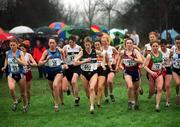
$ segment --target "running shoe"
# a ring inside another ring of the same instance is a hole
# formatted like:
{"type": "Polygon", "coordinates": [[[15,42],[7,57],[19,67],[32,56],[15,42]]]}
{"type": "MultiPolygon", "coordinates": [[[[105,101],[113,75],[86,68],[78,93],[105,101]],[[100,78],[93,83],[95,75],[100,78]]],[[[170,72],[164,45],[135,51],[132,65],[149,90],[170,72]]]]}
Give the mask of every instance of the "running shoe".
{"type": "Polygon", "coordinates": [[[80,97],[76,97],[75,100],[75,106],[79,106],[80,97]]]}
{"type": "Polygon", "coordinates": [[[23,113],[27,113],[28,109],[28,106],[23,106],[22,111],[23,113]]]}
{"type": "Polygon", "coordinates": [[[111,94],[110,97],[112,102],[115,102],[115,98],[114,95],[111,94]]]}
{"type": "Polygon", "coordinates": [[[166,102],[166,107],[170,107],[170,103],[168,102],[166,102]]]}
{"type": "Polygon", "coordinates": [[[18,102],[17,101],[13,103],[12,107],[12,111],[16,112],[15,111],[17,110],[18,102]]]}
{"type": "Polygon", "coordinates": [[[54,106],[54,110],[55,112],[59,112],[59,106],[54,106]]]}
{"type": "Polygon", "coordinates": [[[94,106],[90,106],[90,114],[94,114],[94,106]]]}
{"type": "Polygon", "coordinates": [[[156,112],[160,112],[160,108],[159,105],[155,105],[157,106],[155,108],[156,112]]]}
{"type": "Polygon", "coordinates": [[[132,107],[132,103],[130,102],[128,102],[128,110],[132,110],[133,108],[132,107]]]}

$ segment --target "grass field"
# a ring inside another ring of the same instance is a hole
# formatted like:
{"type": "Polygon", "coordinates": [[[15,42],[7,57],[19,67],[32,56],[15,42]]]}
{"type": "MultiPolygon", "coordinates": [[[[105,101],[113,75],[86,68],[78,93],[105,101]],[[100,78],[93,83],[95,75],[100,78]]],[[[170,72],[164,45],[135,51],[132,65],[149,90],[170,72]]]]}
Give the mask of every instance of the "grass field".
{"type": "Polygon", "coordinates": [[[39,80],[37,77],[37,72],[34,72],[34,78],[32,87],[32,91],[31,106],[27,114],[21,114],[21,104],[16,112],[12,112],[10,108],[12,101],[9,94],[7,85],[7,81],[3,80],[0,81],[0,127],[180,127],[180,106],[176,106],[174,103],[175,92],[174,87],[174,83],[172,83],[172,88],[173,90],[171,98],[171,106],[168,108],[165,107],[165,94],[163,94],[161,106],[161,112],[157,113],[154,109],[155,105],[155,96],[149,100],[147,99],[148,93],[147,84],[147,80],[143,74],[142,81],[142,85],[144,89],[144,95],[140,97],[140,111],[127,111],[127,92],[126,88],[125,83],[120,73],[116,75],[115,80],[114,90],[116,101],[115,103],[105,104],[103,97],[102,104],[102,108],[100,112],[95,107],[95,114],[89,114],[89,103],[82,86],[81,82],[79,80],[80,91],[80,95],[81,99],[79,108],[74,106],[74,100],[72,96],[67,96],[65,92],[65,105],[60,107],[60,111],[57,113],[54,112],[53,107],[53,102],[49,87],[46,80],[39,80]]]}

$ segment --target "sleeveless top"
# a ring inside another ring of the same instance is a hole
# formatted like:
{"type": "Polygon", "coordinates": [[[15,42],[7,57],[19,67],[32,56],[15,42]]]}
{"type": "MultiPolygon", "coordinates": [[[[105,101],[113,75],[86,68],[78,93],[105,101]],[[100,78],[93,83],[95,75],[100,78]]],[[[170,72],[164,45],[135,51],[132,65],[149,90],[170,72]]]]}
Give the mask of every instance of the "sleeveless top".
{"type": "Polygon", "coordinates": [[[163,59],[162,63],[165,68],[167,65],[167,61],[169,57],[170,53],[170,49],[168,48],[166,48],[166,52],[163,52],[160,48],[160,53],[161,51],[163,59]]]}
{"type": "Polygon", "coordinates": [[[151,58],[149,63],[148,68],[153,71],[161,71],[163,66],[162,67],[163,58],[162,54],[159,50],[159,55],[157,58],[152,52],[151,54],[151,58]]]}
{"type": "Polygon", "coordinates": [[[176,53],[176,49],[175,47],[173,51],[172,62],[172,67],[178,69],[180,69],[180,54],[178,54],[176,53]]]}
{"type": "Polygon", "coordinates": [[[103,53],[108,55],[109,58],[108,61],[109,62],[112,64],[114,64],[115,60],[114,60],[113,47],[111,46],[109,46],[107,50],[103,49],[103,53]]]}
{"type": "Polygon", "coordinates": [[[20,65],[16,59],[17,58],[20,58],[20,55],[21,51],[19,50],[17,50],[15,56],[16,58],[14,58],[12,54],[12,50],[8,50],[7,54],[8,60],[8,72],[14,74],[19,74],[24,72],[23,67],[23,65],[20,65]]]}
{"type": "Polygon", "coordinates": [[[85,60],[89,58],[91,58],[91,61],[87,63],[81,64],[81,66],[80,66],[82,71],[87,72],[92,72],[96,70],[97,70],[97,55],[95,50],[93,49],[92,48],[91,54],[89,54],[85,51],[87,50],[83,50],[83,55],[81,59],[81,60],[85,60]]]}
{"type": "MultiPolygon", "coordinates": [[[[25,73],[27,73],[30,69],[31,71],[31,66],[29,65],[25,65],[27,66],[23,66],[25,73]]],[[[25,59],[25,63],[28,64],[29,60],[29,53],[26,53],[24,57],[25,59]]]]}
{"type": "Polygon", "coordinates": [[[50,58],[46,64],[45,63],[46,71],[52,71],[50,72],[55,71],[61,69],[61,65],[62,61],[61,55],[58,49],[56,48],[55,52],[51,52],[48,48],[47,51],[49,57],[50,55],[50,58]]]}
{"type": "Polygon", "coordinates": [[[79,52],[80,52],[81,48],[81,47],[76,44],[74,48],[71,48],[69,44],[65,46],[67,55],[67,57],[65,61],[66,64],[69,65],[73,65],[74,59],[79,52]]]}
{"type": "MultiPolygon", "coordinates": [[[[137,62],[130,58],[129,57],[126,52],[126,50],[124,50],[124,54],[122,58],[123,60],[123,65],[125,69],[125,70],[134,71],[134,70],[138,70],[138,63],[137,62]]],[[[136,58],[137,58],[135,54],[134,53],[134,48],[132,51],[131,57],[136,58]]]]}

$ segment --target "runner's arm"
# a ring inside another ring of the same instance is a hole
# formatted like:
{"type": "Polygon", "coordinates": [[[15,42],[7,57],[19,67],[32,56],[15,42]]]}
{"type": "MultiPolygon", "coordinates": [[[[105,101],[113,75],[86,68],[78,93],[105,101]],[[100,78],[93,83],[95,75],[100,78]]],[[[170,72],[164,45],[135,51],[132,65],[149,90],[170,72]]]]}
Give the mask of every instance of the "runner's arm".
{"type": "Polygon", "coordinates": [[[31,66],[37,66],[37,64],[35,60],[34,59],[31,54],[27,54],[29,55],[30,63],[31,66]]]}
{"type": "Polygon", "coordinates": [[[41,66],[48,62],[48,61],[50,57],[46,55],[49,55],[47,54],[47,50],[46,49],[43,53],[41,58],[38,64],[38,66],[41,66]],[[47,58],[46,59],[46,57],[47,57],[47,58]]]}
{"type": "Polygon", "coordinates": [[[8,64],[8,60],[7,53],[6,51],[6,57],[5,58],[4,65],[1,69],[2,71],[6,71],[5,70],[8,64]]]}

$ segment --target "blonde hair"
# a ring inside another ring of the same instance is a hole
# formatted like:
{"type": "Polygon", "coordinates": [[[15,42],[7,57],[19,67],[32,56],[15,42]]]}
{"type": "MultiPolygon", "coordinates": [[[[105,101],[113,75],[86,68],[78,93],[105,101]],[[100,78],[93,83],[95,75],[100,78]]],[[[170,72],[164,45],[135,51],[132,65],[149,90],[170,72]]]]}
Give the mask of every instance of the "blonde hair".
{"type": "Polygon", "coordinates": [[[110,44],[110,37],[106,35],[103,35],[101,38],[101,39],[104,38],[108,41],[108,44],[110,44]]]}

